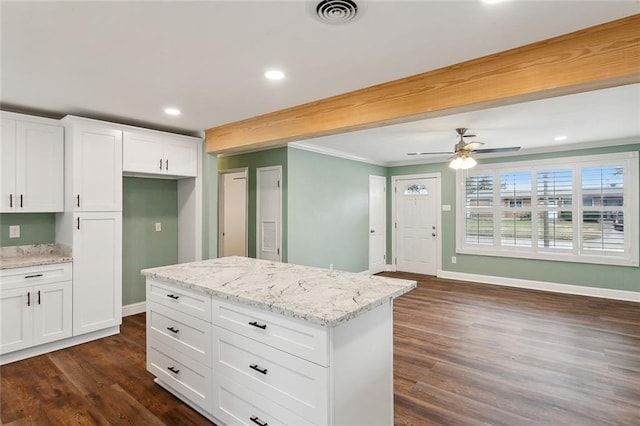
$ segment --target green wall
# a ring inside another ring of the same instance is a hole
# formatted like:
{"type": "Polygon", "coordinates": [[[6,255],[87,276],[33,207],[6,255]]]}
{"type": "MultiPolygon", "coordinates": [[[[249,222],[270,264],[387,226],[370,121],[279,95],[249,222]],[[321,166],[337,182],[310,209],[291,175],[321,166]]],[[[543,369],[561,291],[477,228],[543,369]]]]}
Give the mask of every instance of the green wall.
{"type": "Polygon", "coordinates": [[[141,269],[172,264],[176,264],[178,260],[178,222],[177,199],[177,181],[171,180],[124,177],[123,182],[123,234],[122,291],[123,305],[127,305],[145,301],[145,278],[139,274],[141,269]],[[161,223],[162,230],[158,232],[154,231],[156,222],[161,223]]]}
{"type": "Polygon", "coordinates": [[[0,246],[5,247],[23,245],[42,244],[55,243],[55,213],[5,213],[0,215],[0,246]],[[9,225],[20,225],[20,238],[9,238],[9,225]]]}
{"type": "MultiPolygon", "coordinates": [[[[442,212],[441,248],[442,254],[442,269],[446,271],[566,284],[633,291],[640,291],[640,268],[581,263],[548,261],[501,257],[455,254],[455,173],[444,163],[389,168],[389,176],[442,171],[442,203],[452,205],[452,212],[442,212]],[[457,258],[457,264],[451,264],[451,258],[454,254],[457,258]]],[[[562,159],[563,157],[601,154],[615,152],[640,151],[640,144],[530,155],[482,160],[478,160],[481,164],[486,164],[554,158],[562,159]]]]}
{"type": "Polygon", "coordinates": [[[248,167],[248,230],[247,234],[248,240],[248,256],[256,258],[256,202],[257,168],[281,165],[283,170],[282,183],[282,196],[283,200],[282,213],[282,258],[285,263],[288,259],[287,235],[288,225],[287,203],[288,197],[288,162],[287,147],[232,156],[218,157],[218,172],[228,170],[248,167]]]}
{"type": "Polygon", "coordinates": [[[331,263],[335,269],[356,272],[368,270],[369,213],[368,209],[369,175],[387,176],[387,170],[383,167],[329,156],[293,148],[289,148],[289,180],[288,185],[289,207],[289,262],[293,263],[328,268],[331,263]]]}

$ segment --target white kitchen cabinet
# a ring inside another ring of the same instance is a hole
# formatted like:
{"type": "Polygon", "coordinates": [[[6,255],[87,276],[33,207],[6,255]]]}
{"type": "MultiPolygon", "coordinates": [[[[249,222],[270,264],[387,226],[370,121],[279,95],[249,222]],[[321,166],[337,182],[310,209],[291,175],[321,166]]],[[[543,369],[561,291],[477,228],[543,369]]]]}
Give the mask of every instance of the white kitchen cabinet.
{"type": "Polygon", "coordinates": [[[64,128],[58,125],[50,124],[50,120],[16,114],[3,113],[2,124],[2,139],[0,153],[2,169],[2,197],[0,204],[1,212],[58,212],[63,210],[64,173],[64,128]]]}
{"type": "Polygon", "coordinates": [[[192,141],[182,140],[178,135],[170,135],[158,132],[125,131],[123,142],[123,172],[128,173],[138,173],[160,175],[166,175],[178,177],[197,177],[198,144],[192,141]]]}
{"type": "Polygon", "coordinates": [[[212,355],[211,296],[170,284],[147,280],[146,288],[147,298],[147,369],[157,377],[157,383],[188,398],[194,404],[196,409],[210,415],[213,407],[212,397],[213,385],[212,355]]]}
{"type": "MultiPolygon", "coordinates": [[[[73,272],[73,335],[75,336],[111,327],[119,327],[122,320],[122,212],[88,212],[73,214],[72,227],[72,241],[74,265],[73,272]]],[[[69,221],[70,217],[67,213],[65,220],[69,221]]]]}
{"type": "MultiPolygon", "coordinates": [[[[393,425],[393,378],[392,305],[389,301],[336,326],[328,327],[220,298],[147,275],[147,369],[157,377],[155,382],[172,392],[215,423],[227,425],[344,425],[348,424],[393,425]]],[[[190,276],[186,268],[184,276],[190,276]]]]}
{"type": "Polygon", "coordinates": [[[87,212],[96,211],[122,211],[122,131],[107,123],[67,116],[63,120],[66,126],[65,163],[66,184],[65,189],[65,211],[87,212]]]}
{"type": "Polygon", "coordinates": [[[0,339],[0,354],[5,354],[34,346],[48,343],[67,338],[72,335],[72,298],[71,263],[62,264],[2,270],[2,287],[0,291],[0,313],[2,328],[0,339]]]}

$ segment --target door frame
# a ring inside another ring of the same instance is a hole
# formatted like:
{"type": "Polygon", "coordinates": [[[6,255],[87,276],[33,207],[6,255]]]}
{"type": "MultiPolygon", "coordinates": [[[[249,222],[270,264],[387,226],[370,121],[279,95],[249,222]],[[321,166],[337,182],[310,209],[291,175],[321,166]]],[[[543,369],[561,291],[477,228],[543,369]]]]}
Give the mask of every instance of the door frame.
{"type": "Polygon", "coordinates": [[[275,170],[279,171],[279,210],[277,240],[277,247],[278,261],[282,263],[282,226],[283,228],[282,220],[283,206],[282,202],[283,186],[283,169],[282,165],[260,167],[256,169],[256,258],[260,259],[259,255],[260,251],[260,240],[262,236],[260,230],[261,211],[260,206],[260,171],[268,171],[275,170]]]}
{"type": "Polygon", "coordinates": [[[227,169],[218,171],[218,227],[217,231],[218,241],[218,257],[222,257],[224,250],[224,240],[222,234],[224,227],[224,174],[240,173],[243,172],[245,176],[245,256],[248,256],[248,223],[249,197],[248,199],[249,191],[249,174],[248,167],[243,167],[241,168],[227,169]]]}
{"type": "Polygon", "coordinates": [[[391,205],[392,253],[392,267],[395,272],[397,269],[397,233],[395,224],[397,223],[396,198],[397,184],[397,180],[422,179],[436,179],[437,194],[435,194],[436,203],[438,207],[436,210],[437,241],[436,248],[436,276],[440,275],[442,268],[442,240],[441,236],[442,228],[442,202],[441,198],[442,188],[442,179],[440,171],[435,173],[414,174],[406,175],[399,175],[391,176],[391,185],[394,191],[390,191],[391,197],[391,205]]]}

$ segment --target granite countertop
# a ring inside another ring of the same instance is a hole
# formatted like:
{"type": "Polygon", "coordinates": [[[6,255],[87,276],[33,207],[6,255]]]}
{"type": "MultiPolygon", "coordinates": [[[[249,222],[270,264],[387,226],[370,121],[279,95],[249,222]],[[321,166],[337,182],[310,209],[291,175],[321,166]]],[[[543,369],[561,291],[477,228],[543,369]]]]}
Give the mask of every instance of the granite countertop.
{"type": "Polygon", "coordinates": [[[30,245],[3,247],[0,248],[0,269],[6,269],[46,265],[59,263],[72,262],[71,252],[71,248],[67,246],[59,244],[38,244],[36,245],[30,245]]]}
{"type": "Polygon", "coordinates": [[[351,319],[415,288],[417,282],[362,274],[353,273],[240,257],[221,258],[147,269],[140,271],[144,276],[169,282],[221,298],[260,308],[320,325],[332,327],[351,319]]]}

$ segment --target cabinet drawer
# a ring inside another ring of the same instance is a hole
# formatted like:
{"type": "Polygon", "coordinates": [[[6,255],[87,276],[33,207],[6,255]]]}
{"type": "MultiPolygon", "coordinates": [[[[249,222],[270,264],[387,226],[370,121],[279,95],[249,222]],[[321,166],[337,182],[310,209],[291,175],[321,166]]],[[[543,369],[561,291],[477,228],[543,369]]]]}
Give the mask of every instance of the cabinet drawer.
{"type": "Polygon", "coordinates": [[[327,424],[328,396],[328,368],[320,366],[222,328],[215,326],[213,347],[214,357],[214,371],[252,390],[261,396],[287,408],[296,414],[317,424],[327,424]]]}
{"type": "Polygon", "coordinates": [[[230,425],[241,425],[254,426],[258,425],[279,426],[293,425],[298,426],[311,426],[315,424],[296,415],[285,408],[268,400],[245,387],[234,383],[223,376],[217,375],[215,385],[213,390],[214,416],[218,418],[224,423],[230,425]]]}
{"type": "Polygon", "coordinates": [[[72,262],[63,263],[39,266],[9,269],[1,270],[0,275],[3,289],[15,288],[25,285],[34,285],[67,281],[72,281],[72,262]]]}
{"type": "Polygon", "coordinates": [[[227,329],[323,366],[328,366],[328,328],[313,324],[306,323],[277,314],[259,309],[246,307],[215,299],[212,303],[213,309],[213,323],[227,329]]]}
{"type": "Polygon", "coordinates": [[[205,366],[189,358],[158,342],[152,338],[148,338],[147,342],[147,369],[161,381],[165,383],[187,398],[193,403],[210,413],[212,410],[212,372],[211,368],[205,366]]]}
{"type": "Polygon", "coordinates": [[[211,321],[211,296],[205,293],[193,291],[179,286],[147,278],[147,300],[158,303],[203,320],[209,322],[211,321]]]}
{"type": "Polygon", "coordinates": [[[211,324],[203,320],[192,317],[181,312],[153,302],[148,302],[147,311],[147,331],[149,336],[157,341],[178,351],[209,367],[211,366],[212,359],[211,354],[212,335],[211,324]]]}

